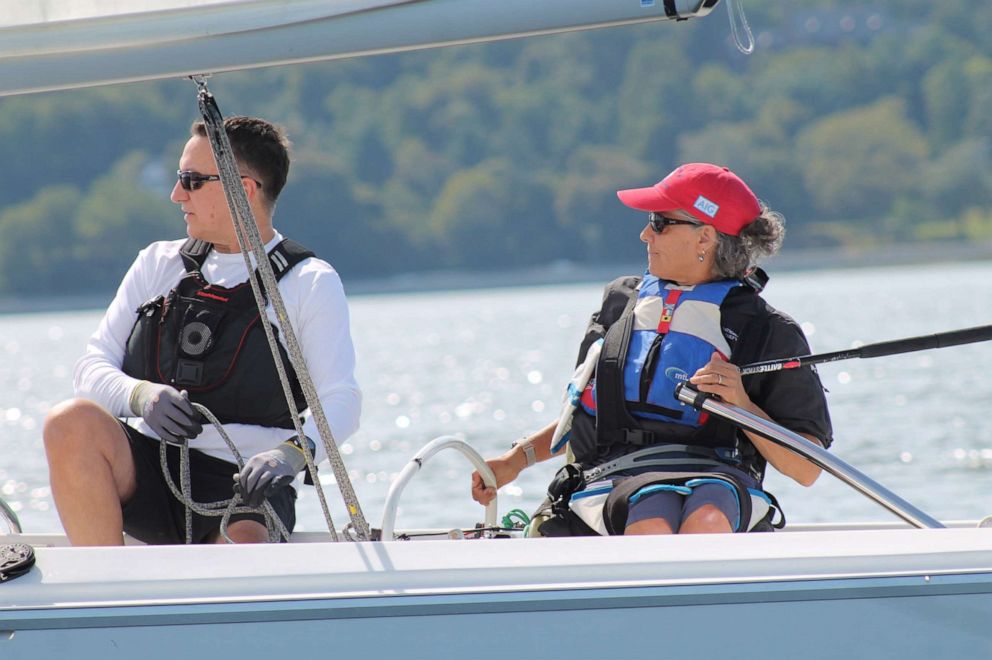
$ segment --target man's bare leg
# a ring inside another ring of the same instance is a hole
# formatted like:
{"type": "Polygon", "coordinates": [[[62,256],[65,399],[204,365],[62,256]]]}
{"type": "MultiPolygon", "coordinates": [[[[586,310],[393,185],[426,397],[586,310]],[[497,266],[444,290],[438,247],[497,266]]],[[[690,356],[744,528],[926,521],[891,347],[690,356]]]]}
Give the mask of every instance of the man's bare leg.
{"type": "Polygon", "coordinates": [[[653,535],[672,534],[673,530],[664,518],[646,518],[626,526],[624,531],[624,535],[653,535]]]}
{"type": "Polygon", "coordinates": [[[123,521],[121,504],[135,492],[136,474],[128,439],[118,420],[97,404],[84,399],[73,399],[56,405],[46,417],[43,433],[53,496],[64,528],[72,545],[123,545],[123,521]]]}
{"type": "MultiPolygon", "coordinates": [[[[227,528],[228,536],[236,543],[265,543],[269,541],[268,532],[266,526],[256,521],[243,519],[230,523],[227,528]]],[[[226,543],[226,539],[218,531],[214,543],[226,543]]]]}

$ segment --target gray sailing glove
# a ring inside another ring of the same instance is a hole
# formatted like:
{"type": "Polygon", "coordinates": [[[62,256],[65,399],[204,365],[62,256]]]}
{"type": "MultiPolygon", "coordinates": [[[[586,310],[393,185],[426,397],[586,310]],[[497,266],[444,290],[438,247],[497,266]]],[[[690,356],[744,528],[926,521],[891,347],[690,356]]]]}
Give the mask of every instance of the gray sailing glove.
{"type": "MultiPolygon", "coordinates": [[[[295,438],[283,443],[273,449],[261,452],[251,457],[240,472],[234,475],[234,491],[240,494],[247,507],[259,507],[263,501],[282,488],[290,484],[298,473],[306,467],[306,460],[302,450],[294,443],[295,438]]],[[[307,439],[308,443],[313,446],[312,440],[307,439]]]]}
{"type": "Polygon", "coordinates": [[[188,439],[195,438],[202,430],[202,425],[198,420],[199,416],[192,406],[185,391],[180,392],[171,386],[143,381],[133,390],[129,403],[133,413],[142,417],[155,433],[164,441],[174,444],[184,445],[188,439]]]}

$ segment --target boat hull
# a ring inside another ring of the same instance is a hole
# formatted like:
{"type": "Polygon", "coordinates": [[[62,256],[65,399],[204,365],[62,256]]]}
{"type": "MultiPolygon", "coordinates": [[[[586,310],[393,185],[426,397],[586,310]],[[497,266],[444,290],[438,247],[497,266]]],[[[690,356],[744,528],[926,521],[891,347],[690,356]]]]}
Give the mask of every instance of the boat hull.
{"type": "Polygon", "coordinates": [[[477,657],[607,657],[692,657],[833,658],[846,656],[881,658],[984,657],[992,655],[992,533],[987,529],[897,530],[890,529],[723,536],[294,544],[279,546],[72,548],[37,548],[38,565],[27,575],[0,586],[0,658],[35,658],[71,651],[71,658],[172,658],[212,648],[250,658],[285,652],[360,653],[374,657],[437,658],[465,652],[477,657]]]}

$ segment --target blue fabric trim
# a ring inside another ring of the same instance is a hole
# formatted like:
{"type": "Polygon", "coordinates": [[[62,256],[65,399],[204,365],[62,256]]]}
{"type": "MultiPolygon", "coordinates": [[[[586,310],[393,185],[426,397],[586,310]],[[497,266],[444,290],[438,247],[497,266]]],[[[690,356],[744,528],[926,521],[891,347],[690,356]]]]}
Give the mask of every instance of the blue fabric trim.
{"type": "Polygon", "coordinates": [[[570,429],[564,433],[557,444],[550,448],[553,455],[561,449],[568,443],[571,433],[571,429],[570,429]]]}
{"type": "MultiPolygon", "coordinates": [[[[683,297],[690,299],[720,304],[732,288],[742,285],[740,281],[727,279],[704,283],[684,290],[683,297]]],[[[674,288],[681,288],[666,280],[662,280],[656,276],[646,273],[643,278],[638,293],[638,298],[653,296],[663,298],[668,291],[674,288]]]]}
{"type": "Polygon", "coordinates": [[[596,488],[576,492],[570,497],[570,501],[574,501],[580,499],[612,492],[613,486],[612,484],[607,486],[603,486],[596,488]]]}
{"type": "Polygon", "coordinates": [[[774,505],[771,499],[764,491],[756,489],[748,488],[748,492],[753,497],[755,496],[767,502],[770,506],[774,506],[774,505]]]}
{"type": "Polygon", "coordinates": [[[583,390],[579,390],[573,383],[569,383],[567,389],[567,393],[569,404],[573,406],[577,406],[580,400],[583,390]]]}
{"type": "Polygon", "coordinates": [[[629,504],[634,504],[645,496],[656,492],[667,491],[674,492],[680,495],[687,496],[693,492],[691,487],[668,484],[654,484],[640,489],[628,498],[629,504]]]}

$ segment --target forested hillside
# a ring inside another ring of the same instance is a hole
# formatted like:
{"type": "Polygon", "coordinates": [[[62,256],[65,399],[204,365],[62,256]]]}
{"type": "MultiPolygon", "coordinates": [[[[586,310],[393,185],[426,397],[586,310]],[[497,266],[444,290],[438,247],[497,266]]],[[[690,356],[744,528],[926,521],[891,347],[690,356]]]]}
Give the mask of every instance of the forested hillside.
{"type": "MultiPolygon", "coordinates": [[[[758,46],[749,57],[733,48],[724,7],[702,20],[641,26],[215,76],[208,81],[225,114],[260,114],[285,126],[294,142],[295,163],[276,214],[277,227],[332,261],[346,280],[444,268],[500,269],[554,262],[604,263],[637,258],[640,218],[616,201],[616,188],[653,184],[681,161],[704,160],[729,165],[789,221],[787,247],[868,246],[892,242],[989,239],[992,228],[992,3],[966,0],[866,2],[793,1],[745,3],[758,46]]],[[[196,112],[194,84],[182,80],[0,99],[0,295],[110,293],[142,245],[184,235],[182,216],[168,200],[180,151],[196,112]]]]}

